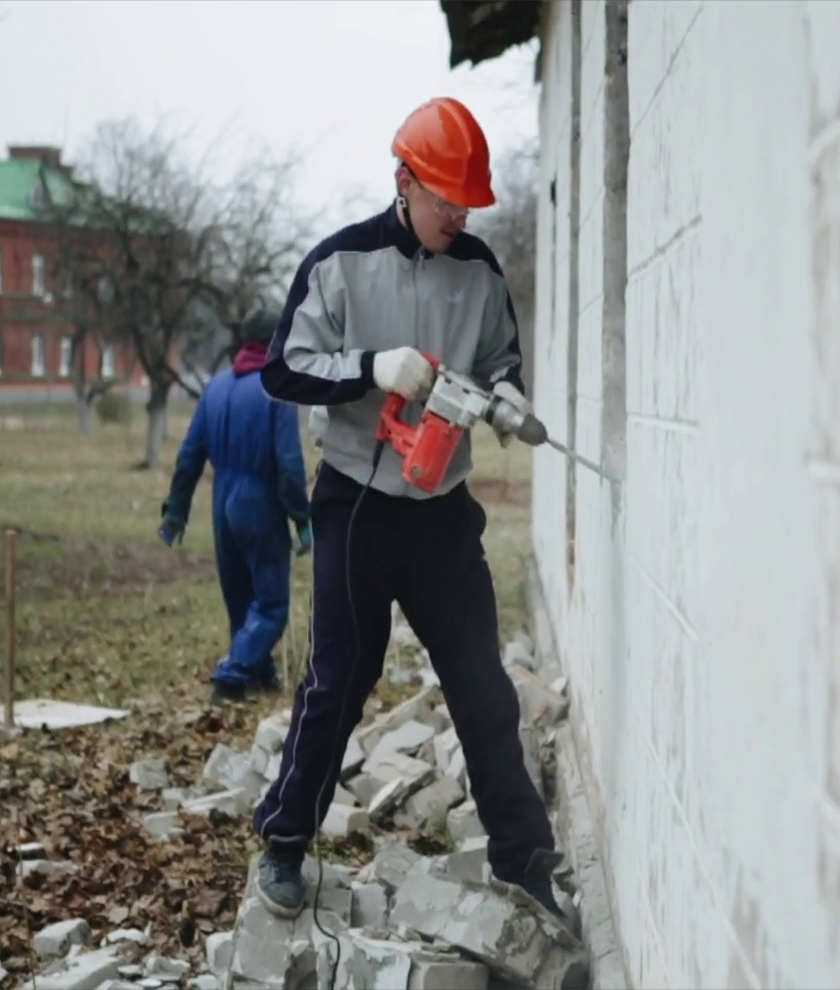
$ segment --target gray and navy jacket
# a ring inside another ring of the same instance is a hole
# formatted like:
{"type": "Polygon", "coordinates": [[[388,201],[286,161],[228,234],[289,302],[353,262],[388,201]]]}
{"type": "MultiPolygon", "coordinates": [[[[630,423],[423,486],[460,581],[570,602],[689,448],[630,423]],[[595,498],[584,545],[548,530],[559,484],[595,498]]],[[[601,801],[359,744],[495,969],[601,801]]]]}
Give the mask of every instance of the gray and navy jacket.
{"type": "MultiPolygon", "coordinates": [[[[521,358],[516,317],[504,277],[492,250],[478,238],[465,232],[458,234],[445,254],[433,254],[423,249],[415,235],[400,223],[394,203],[388,210],[365,221],[344,228],[315,247],[299,266],[262,372],[263,388],[274,398],[317,408],[322,457],[332,468],[362,484],[369,480],[376,443],[375,432],[385,395],[373,382],[373,360],[376,352],[407,345],[435,356],[454,371],[471,376],[487,388],[504,379],[524,390],[520,376],[521,358]]],[[[387,444],[371,487],[386,494],[421,499],[431,497],[403,480],[401,459],[387,444]]],[[[435,496],[445,493],[463,481],[471,468],[470,437],[467,431],[435,496]]],[[[418,423],[423,403],[410,403],[402,416],[407,422],[418,423]]]]}

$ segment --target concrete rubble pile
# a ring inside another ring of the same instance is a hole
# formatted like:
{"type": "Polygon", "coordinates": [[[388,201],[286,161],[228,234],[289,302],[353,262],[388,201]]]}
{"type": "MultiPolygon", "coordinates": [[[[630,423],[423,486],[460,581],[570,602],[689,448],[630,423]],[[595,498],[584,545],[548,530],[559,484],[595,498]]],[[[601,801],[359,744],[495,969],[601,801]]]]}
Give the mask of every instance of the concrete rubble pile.
{"type": "MultiPolygon", "coordinates": [[[[353,733],[343,761],[339,785],[324,822],[322,834],[333,839],[360,832],[374,835],[376,857],[360,870],[324,862],[316,917],[312,900],[319,874],[316,862],[306,858],[307,901],[300,917],[292,922],[272,916],[256,895],[254,859],[233,931],[215,932],[206,940],[206,972],[194,973],[185,961],[138,953],[150,934],[134,930],[112,933],[97,948],[90,947],[90,932],[84,920],[61,921],[38,934],[34,945],[45,966],[37,980],[38,990],[152,990],[175,985],[196,990],[306,990],[334,985],[337,990],[487,990],[491,988],[575,988],[589,986],[587,952],[572,932],[579,932],[578,899],[567,869],[556,893],[568,920],[565,926],[519,889],[495,881],[487,861],[486,836],[471,797],[463,752],[445,706],[439,703],[434,675],[427,669],[418,693],[353,733]],[[401,839],[416,832],[450,837],[452,853],[421,857],[401,839]]],[[[179,811],[208,815],[213,807],[232,815],[248,815],[276,777],[292,713],[283,711],[260,722],[251,751],[241,754],[221,744],[214,749],[196,789],[169,789],[164,764],[148,759],[132,766],[131,778],[137,787],[161,791],[165,810],[145,817],[146,828],[160,838],[189,826],[179,811]]],[[[529,771],[550,806],[554,794],[553,737],[555,724],[568,713],[565,682],[539,670],[530,641],[524,635],[508,645],[503,659],[520,696],[522,739],[529,771]]]]}

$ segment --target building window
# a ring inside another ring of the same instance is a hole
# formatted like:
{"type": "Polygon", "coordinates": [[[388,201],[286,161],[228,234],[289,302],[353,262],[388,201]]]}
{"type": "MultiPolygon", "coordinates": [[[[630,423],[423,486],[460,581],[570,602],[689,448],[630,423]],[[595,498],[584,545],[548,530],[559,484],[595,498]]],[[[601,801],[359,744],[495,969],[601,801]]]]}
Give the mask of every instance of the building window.
{"type": "Polygon", "coordinates": [[[39,253],[35,253],[32,257],[32,295],[36,297],[43,297],[45,294],[45,259],[43,255],[39,253]]]}
{"type": "Polygon", "coordinates": [[[34,335],[31,340],[31,375],[34,377],[43,377],[45,371],[44,362],[44,341],[43,337],[39,335],[34,335]]]}
{"type": "Polygon", "coordinates": [[[115,372],[114,365],[114,360],[113,345],[109,343],[102,344],[101,359],[101,369],[100,374],[102,378],[109,378],[113,377],[115,372]]]}
{"type": "Polygon", "coordinates": [[[69,376],[72,357],[72,339],[68,337],[62,337],[60,344],[60,353],[59,376],[65,377],[69,376]]]}

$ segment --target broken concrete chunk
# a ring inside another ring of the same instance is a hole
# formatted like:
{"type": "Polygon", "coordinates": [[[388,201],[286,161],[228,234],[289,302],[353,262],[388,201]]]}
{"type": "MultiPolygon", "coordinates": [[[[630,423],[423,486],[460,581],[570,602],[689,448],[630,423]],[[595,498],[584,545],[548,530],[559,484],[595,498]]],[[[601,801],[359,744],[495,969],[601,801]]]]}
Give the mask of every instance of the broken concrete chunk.
{"type": "Polygon", "coordinates": [[[460,746],[459,740],[455,729],[452,727],[437,735],[436,735],[433,742],[436,767],[443,773],[447,773],[450,764],[454,754],[460,746]]]}
{"type": "Polygon", "coordinates": [[[364,883],[354,882],[352,889],[352,897],[351,924],[353,928],[383,928],[387,925],[388,902],[387,895],[383,886],[378,883],[364,883]]]}
{"type": "Polygon", "coordinates": [[[118,976],[118,958],[114,947],[83,953],[68,961],[66,968],[59,972],[47,975],[43,974],[25,984],[19,990],[91,990],[98,987],[107,980],[116,980],[118,976]]]}
{"type": "Polygon", "coordinates": [[[347,775],[357,772],[365,760],[365,754],[355,733],[351,733],[342,761],[341,768],[342,779],[345,779],[347,775]]]}
{"type": "Polygon", "coordinates": [[[46,852],[44,847],[40,842],[35,841],[21,844],[14,848],[13,853],[14,858],[18,860],[41,860],[46,858],[46,852]]]}
{"type": "MultiPolygon", "coordinates": [[[[312,947],[314,923],[313,911],[306,907],[297,919],[285,920],[272,916],[256,897],[249,896],[247,891],[239,912],[232,968],[233,976],[259,981],[273,987],[287,986],[287,976],[293,968],[298,969],[298,979],[314,975],[316,962],[312,947]]],[[[345,924],[329,911],[318,910],[319,923],[328,931],[338,934],[346,928],[345,924]]]]}
{"type": "Polygon", "coordinates": [[[237,817],[245,814],[251,809],[252,799],[246,790],[237,788],[211,794],[186,802],[183,806],[185,812],[200,816],[208,816],[213,809],[233,817],[237,817]]]}
{"type": "Polygon", "coordinates": [[[211,974],[219,978],[224,978],[228,971],[232,960],[233,952],[234,933],[230,931],[221,931],[209,935],[205,942],[205,951],[208,968],[211,974]]]}
{"type": "Polygon", "coordinates": [[[411,791],[431,781],[434,776],[434,769],[430,764],[398,752],[394,752],[379,757],[376,763],[367,771],[383,781],[388,782],[398,779],[404,783],[407,791],[411,791]]]}
{"type": "Polygon", "coordinates": [[[489,876],[489,865],[487,857],[487,837],[465,839],[456,851],[445,857],[444,866],[444,872],[458,879],[478,883],[486,883],[489,876]]]}
{"type": "Polygon", "coordinates": [[[148,957],[145,964],[145,971],[147,976],[160,976],[171,975],[179,978],[189,973],[191,967],[189,963],[184,960],[170,958],[156,953],[148,957]]]}
{"type": "Polygon", "coordinates": [[[255,744],[251,750],[249,758],[251,769],[265,778],[268,765],[271,755],[268,751],[255,744]]]}
{"type": "Polygon", "coordinates": [[[211,973],[204,973],[190,980],[187,984],[188,990],[219,990],[220,983],[216,976],[211,973]]]}
{"type": "Polygon", "coordinates": [[[369,774],[359,774],[347,782],[347,786],[357,799],[362,806],[368,808],[376,795],[388,783],[369,774]]]}
{"type": "Polygon", "coordinates": [[[360,882],[376,882],[382,884],[390,895],[402,883],[409,871],[421,858],[418,854],[400,842],[390,839],[383,839],[380,844],[377,853],[372,862],[360,871],[357,878],[360,882]]]}
{"type": "Polygon", "coordinates": [[[444,776],[418,791],[407,799],[403,809],[396,814],[394,820],[397,825],[417,829],[428,828],[433,829],[444,828],[448,811],[464,799],[464,793],[458,782],[450,777],[444,776]]]}
{"type": "Polygon", "coordinates": [[[164,759],[147,759],[133,762],[129,769],[129,780],[141,790],[161,790],[169,786],[169,778],[164,759]]]}
{"type": "Polygon", "coordinates": [[[515,639],[506,645],[503,654],[502,660],[504,668],[510,668],[517,664],[529,670],[534,671],[538,668],[538,664],[533,655],[533,644],[524,643],[521,639],[515,639]]]}
{"type": "Polygon", "coordinates": [[[172,811],[176,810],[186,802],[204,795],[207,791],[200,788],[182,788],[178,787],[174,788],[167,787],[161,791],[162,807],[164,811],[172,811]]]}
{"type": "MultiPolygon", "coordinates": [[[[131,942],[137,945],[143,946],[149,944],[151,940],[150,936],[145,932],[137,928],[127,928],[116,930],[108,934],[105,938],[105,942],[110,945],[122,942],[131,942]]],[[[120,975],[125,976],[126,974],[121,971],[120,975]]]]}
{"type": "Polygon", "coordinates": [[[546,675],[532,672],[516,664],[509,672],[517,692],[520,706],[521,720],[527,725],[545,729],[568,715],[569,698],[553,690],[549,685],[546,675]]]}
{"type": "Polygon", "coordinates": [[[43,959],[50,959],[64,956],[72,945],[86,945],[90,943],[91,933],[88,923],[83,919],[71,919],[50,924],[35,935],[33,941],[35,950],[38,956],[43,959]]]}
{"type": "Polygon", "coordinates": [[[356,796],[337,783],[335,790],[333,802],[340,805],[356,806],[357,802],[356,796]]]}
{"type": "Polygon", "coordinates": [[[532,725],[526,725],[522,723],[519,728],[519,737],[522,745],[525,765],[528,774],[541,797],[545,797],[542,778],[542,766],[540,752],[540,742],[537,729],[532,725]]]}
{"type": "Polygon", "coordinates": [[[143,816],[143,825],[153,836],[161,838],[183,832],[183,824],[177,811],[164,811],[160,812],[150,813],[143,816]]]}
{"type": "Polygon", "coordinates": [[[144,973],[144,970],[142,966],[138,964],[127,964],[125,965],[120,965],[118,969],[118,975],[124,979],[138,979],[142,977],[144,973]]]}
{"type": "Polygon", "coordinates": [[[77,868],[76,864],[68,861],[60,861],[40,860],[37,859],[33,860],[25,860],[17,864],[17,875],[24,878],[34,873],[41,873],[47,875],[56,873],[73,871],[77,868]]]}
{"type": "Polygon", "coordinates": [[[260,748],[271,756],[280,752],[288,735],[289,725],[284,716],[280,714],[271,716],[261,721],[257,728],[254,739],[254,746],[260,748]]]}
{"type": "Polygon", "coordinates": [[[435,725],[432,716],[432,699],[436,689],[429,686],[389,711],[380,715],[369,725],[358,731],[357,735],[359,743],[366,754],[371,753],[381,737],[387,733],[395,730],[409,721],[416,721],[435,725]]]}
{"type": "Polygon", "coordinates": [[[470,800],[451,810],[447,816],[447,829],[453,841],[458,844],[469,838],[478,838],[485,834],[483,827],[478,816],[477,809],[474,801],[470,800]]]}
{"type": "Polygon", "coordinates": [[[362,768],[363,772],[372,772],[381,758],[396,753],[415,753],[425,743],[435,735],[434,727],[415,720],[409,720],[395,729],[384,733],[370,752],[369,756],[362,768]]]}
{"type": "Polygon", "coordinates": [[[324,835],[333,838],[346,836],[353,832],[363,832],[368,829],[370,821],[368,812],[351,806],[333,803],[330,807],[321,827],[324,835]]]}
{"type": "Polygon", "coordinates": [[[465,758],[463,750],[459,745],[455,751],[451,760],[446,774],[459,782],[458,783],[467,791],[467,774],[465,758]]]}
{"type": "Polygon", "coordinates": [[[489,969],[485,964],[459,959],[436,959],[419,956],[414,962],[410,976],[407,990],[482,990],[487,990],[489,982],[489,969]]]}
{"type": "Polygon", "coordinates": [[[256,798],[264,782],[262,775],[256,772],[252,766],[250,756],[236,752],[224,744],[217,744],[205,765],[203,777],[229,791],[240,790],[247,791],[252,801],[256,798]]]}
{"type": "Polygon", "coordinates": [[[588,982],[578,982],[578,978],[588,980],[585,953],[580,945],[555,918],[517,888],[492,882],[490,886],[479,886],[436,875],[414,875],[407,878],[396,894],[391,915],[392,924],[404,924],[429,938],[442,940],[479,959],[505,979],[516,981],[517,986],[532,988],[587,986],[588,982]]]}

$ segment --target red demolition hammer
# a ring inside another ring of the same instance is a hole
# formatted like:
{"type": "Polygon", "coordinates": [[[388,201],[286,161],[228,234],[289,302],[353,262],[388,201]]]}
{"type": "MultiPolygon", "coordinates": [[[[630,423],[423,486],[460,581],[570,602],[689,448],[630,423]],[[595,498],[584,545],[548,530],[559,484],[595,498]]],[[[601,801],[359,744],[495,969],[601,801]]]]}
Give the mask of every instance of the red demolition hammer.
{"type": "Polygon", "coordinates": [[[377,441],[388,442],[403,459],[403,479],[430,495],[442,481],[465,431],[471,428],[480,420],[505,433],[512,434],[531,446],[539,446],[548,439],[545,425],[532,414],[524,414],[508,401],[481,388],[468,377],[452,371],[431,355],[423,354],[436,370],[435,381],[418,424],[414,427],[400,418],[408,400],[391,393],[383,404],[376,434],[377,441]]]}

